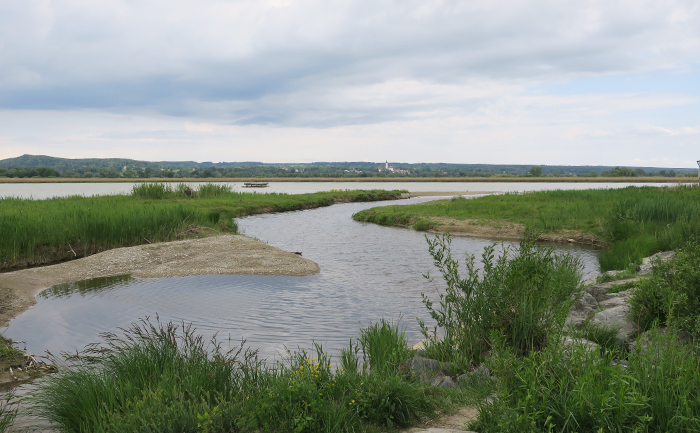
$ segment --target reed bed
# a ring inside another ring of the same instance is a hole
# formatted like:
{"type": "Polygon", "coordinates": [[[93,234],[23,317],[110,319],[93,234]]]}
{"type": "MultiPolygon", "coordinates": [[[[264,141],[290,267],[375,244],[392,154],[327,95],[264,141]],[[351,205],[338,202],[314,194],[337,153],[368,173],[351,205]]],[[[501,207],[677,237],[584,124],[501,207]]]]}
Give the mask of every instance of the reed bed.
{"type": "Polygon", "coordinates": [[[211,233],[218,231],[237,232],[234,218],[259,213],[288,211],[327,206],[339,201],[368,201],[399,198],[401,191],[339,191],[297,195],[245,193],[232,192],[224,185],[203,185],[197,190],[192,190],[182,184],[174,188],[169,185],[156,183],[145,183],[135,186],[131,195],[98,196],[88,197],[77,196],[39,200],[12,198],[0,199],[0,269],[36,265],[85,256],[112,248],[179,239],[192,236],[192,232],[201,233],[204,227],[211,233]],[[197,230],[186,230],[193,227],[197,230]]]}
{"type": "Polygon", "coordinates": [[[470,219],[479,224],[517,223],[523,225],[528,230],[545,233],[563,230],[573,230],[594,236],[606,242],[609,248],[599,259],[602,270],[625,269],[640,263],[642,258],[659,251],[674,249],[681,245],[691,236],[700,236],[700,189],[694,186],[678,186],[674,187],[630,187],[618,189],[541,191],[523,194],[512,193],[468,199],[462,197],[409,206],[389,206],[361,211],[353,217],[357,220],[392,226],[411,226],[416,229],[425,230],[436,225],[430,217],[447,217],[459,220],[470,219]]]}

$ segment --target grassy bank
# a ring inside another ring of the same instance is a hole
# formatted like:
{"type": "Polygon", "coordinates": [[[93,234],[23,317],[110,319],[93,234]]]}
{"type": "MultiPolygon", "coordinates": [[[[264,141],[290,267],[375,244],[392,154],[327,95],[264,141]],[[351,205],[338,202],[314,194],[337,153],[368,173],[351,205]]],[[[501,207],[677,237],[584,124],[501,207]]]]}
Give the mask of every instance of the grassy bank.
{"type": "Polygon", "coordinates": [[[601,270],[624,269],[655,252],[674,249],[683,243],[691,235],[700,235],[700,189],[692,185],[666,188],[648,187],[629,187],[620,189],[568,191],[544,191],[521,194],[494,195],[472,199],[458,198],[408,206],[390,206],[368,209],[353,215],[356,220],[392,226],[412,227],[417,230],[440,229],[437,219],[471,220],[473,224],[494,225],[510,223],[519,224],[528,229],[543,233],[551,233],[564,230],[575,231],[601,239],[609,246],[609,250],[600,257],[601,270]]]}
{"type": "Polygon", "coordinates": [[[413,425],[421,418],[431,416],[438,407],[448,410],[457,401],[466,399],[464,393],[431,389],[402,368],[411,356],[402,333],[396,325],[382,321],[361,330],[359,338],[352,341],[336,360],[315,343],[313,349],[288,352],[285,360],[271,365],[262,362],[252,350],[240,348],[226,351],[215,343],[207,344],[188,327],[144,322],[133,326],[121,335],[107,334],[105,343],[69,358],[65,369],[45,379],[33,401],[36,413],[53,422],[64,432],[217,432],[251,431],[270,432],[376,432],[413,425]]]}
{"type": "Polygon", "coordinates": [[[47,263],[85,256],[112,248],[179,239],[197,235],[203,229],[236,232],[237,228],[233,218],[259,213],[292,211],[327,206],[337,202],[370,201],[398,198],[402,192],[377,190],[337,191],[298,195],[242,193],[232,192],[225,185],[205,184],[194,191],[183,185],[145,183],[135,186],[131,195],[83,197],[79,196],[41,200],[7,198],[0,201],[0,270],[47,263]]]}

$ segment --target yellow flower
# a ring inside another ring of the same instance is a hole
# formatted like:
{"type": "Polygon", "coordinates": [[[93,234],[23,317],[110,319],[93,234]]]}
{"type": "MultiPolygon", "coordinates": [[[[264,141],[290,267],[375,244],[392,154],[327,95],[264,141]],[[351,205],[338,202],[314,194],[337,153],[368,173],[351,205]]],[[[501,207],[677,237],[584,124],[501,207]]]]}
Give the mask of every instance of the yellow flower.
{"type": "Polygon", "coordinates": [[[365,382],[361,382],[360,386],[361,384],[361,387],[364,383],[365,382]]]}

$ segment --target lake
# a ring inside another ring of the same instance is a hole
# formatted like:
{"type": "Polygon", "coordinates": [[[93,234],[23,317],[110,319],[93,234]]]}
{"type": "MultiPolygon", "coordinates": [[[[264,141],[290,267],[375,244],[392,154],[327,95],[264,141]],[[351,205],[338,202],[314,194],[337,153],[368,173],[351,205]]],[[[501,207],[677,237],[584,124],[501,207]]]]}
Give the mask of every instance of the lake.
{"type": "MultiPolygon", "coordinates": [[[[242,182],[221,182],[232,187],[233,191],[246,192],[299,194],[326,191],[333,189],[384,189],[388,190],[403,189],[413,192],[467,191],[472,192],[516,192],[561,189],[575,189],[618,188],[643,185],[652,186],[669,186],[673,184],[606,183],[581,183],[507,182],[348,182],[269,182],[267,188],[244,188],[242,182]]],[[[94,195],[129,194],[135,184],[131,181],[121,183],[0,183],[0,197],[10,197],[42,199],[75,195],[90,196],[94,195]]],[[[206,182],[197,183],[190,182],[187,184],[195,186],[206,182]]]]}

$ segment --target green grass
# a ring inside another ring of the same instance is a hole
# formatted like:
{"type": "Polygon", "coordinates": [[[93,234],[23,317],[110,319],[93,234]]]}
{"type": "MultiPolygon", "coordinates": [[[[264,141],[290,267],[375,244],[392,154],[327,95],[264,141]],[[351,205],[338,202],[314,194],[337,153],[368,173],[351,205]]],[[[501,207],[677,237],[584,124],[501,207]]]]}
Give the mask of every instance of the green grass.
{"type": "Polygon", "coordinates": [[[492,372],[500,378],[496,399],[480,402],[478,420],[470,427],[482,433],[537,431],[596,433],[601,431],[630,432],[700,432],[700,358],[692,347],[677,346],[671,338],[659,337],[652,343],[657,347],[646,352],[629,354],[626,367],[615,362],[614,350],[604,355],[581,347],[566,350],[555,344],[540,352],[534,352],[524,359],[518,358],[502,342],[497,343],[493,358],[488,362],[492,372]]]}
{"type": "Polygon", "coordinates": [[[601,270],[624,269],[640,263],[642,259],[656,252],[674,249],[681,245],[691,236],[700,236],[700,189],[694,186],[674,187],[630,187],[619,189],[595,190],[568,190],[544,191],[522,194],[512,193],[467,199],[461,197],[408,206],[384,206],[361,211],[353,216],[357,220],[392,226],[409,226],[413,223],[416,230],[425,230],[436,223],[429,218],[446,217],[460,220],[471,219],[484,224],[498,225],[505,222],[520,224],[528,230],[544,233],[572,230],[593,236],[604,241],[610,247],[599,259],[601,270]]]}
{"type": "Polygon", "coordinates": [[[237,227],[233,218],[259,213],[298,210],[331,205],[337,201],[369,201],[398,198],[401,191],[339,191],[297,195],[242,193],[232,192],[224,185],[202,185],[196,192],[183,185],[173,188],[164,184],[143,183],[135,186],[131,195],[83,197],[79,196],[38,200],[7,198],[0,201],[0,269],[45,263],[89,255],[112,248],[179,239],[189,236],[185,230],[188,226],[204,227],[218,231],[237,232],[237,227]]]}
{"type": "Polygon", "coordinates": [[[64,359],[65,366],[59,372],[44,379],[39,385],[39,390],[31,400],[34,413],[51,421],[63,432],[215,432],[246,431],[275,432],[376,432],[413,425],[418,419],[433,415],[436,408],[443,406],[449,408],[485,392],[482,388],[463,396],[456,390],[443,391],[429,388],[408,374],[405,368],[379,368],[377,353],[390,354],[386,361],[399,360],[392,355],[407,351],[401,331],[393,324],[384,320],[359,332],[366,352],[358,355],[373,368],[349,370],[338,364],[316,343],[311,350],[299,349],[288,353],[285,361],[268,364],[259,359],[254,351],[239,349],[224,351],[216,342],[206,343],[188,327],[142,321],[119,335],[107,334],[104,344],[92,346],[82,353],[64,359]]]}

